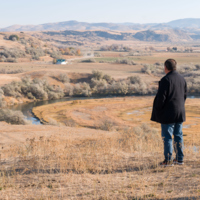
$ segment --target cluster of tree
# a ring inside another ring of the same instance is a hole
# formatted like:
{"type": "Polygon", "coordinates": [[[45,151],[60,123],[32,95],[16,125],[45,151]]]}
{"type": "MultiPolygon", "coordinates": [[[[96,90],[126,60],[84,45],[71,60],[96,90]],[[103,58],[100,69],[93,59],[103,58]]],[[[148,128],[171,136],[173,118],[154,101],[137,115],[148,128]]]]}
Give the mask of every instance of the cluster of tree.
{"type": "Polygon", "coordinates": [[[118,59],[114,62],[117,64],[124,64],[133,65],[137,65],[137,63],[132,60],[126,59],[124,59],[120,60],[122,59],[118,59]]]}
{"type": "Polygon", "coordinates": [[[0,121],[4,121],[11,124],[21,124],[26,125],[24,124],[29,124],[29,123],[25,118],[22,112],[20,111],[15,111],[8,109],[0,109],[0,121]]]}
{"type": "Polygon", "coordinates": [[[9,84],[3,86],[1,90],[2,96],[11,96],[17,98],[24,97],[35,100],[36,99],[42,100],[51,99],[57,99],[61,98],[65,96],[80,96],[117,95],[121,95],[144,94],[151,94],[155,92],[154,89],[150,88],[145,82],[141,80],[141,78],[135,76],[129,77],[125,79],[115,80],[109,75],[103,73],[99,71],[93,71],[90,79],[88,83],[84,82],[80,82],[75,84],[70,84],[70,80],[66,74],[62,74],[57,79],[65,84],[65,88],[63,89],[58,86],[52,86],[45,80],[40,79],[36,78],[32,80],[28,77],[24,77],[21,82],[14,81],[9,84]]]}
{"type": "Polygon", "coordinates": [[[11,96],[16,98],[21,97],[26,97],[30,99],[38,99],[42,100],[47,99],[55,99],[62,98],[64,95],[62,88],[55,86],[50,85],[46,80],[44,80],[36,78],[32,80],[31,81],[30,77],[24,77],[21,82],[18,82],[14,81],[2,87],[2,89],[4,93],[5,96],[11,96]]]}
{"type": "Polygon", "coordinates": [[[142,68],[141,67],[141,72],[143,73],[150,74],[148,75],[152,74],[156,76],[162,76],[164,73],[164,69],[163,65],[158,62],[152,65],[150,64],[144,64],[142,68]]]}
{"type": "Polygon", "coordinates": [[[11,34],[13,35],[8,35],[10,36],[6,35],[5,34],[4,39],[7,40],[18,41],[19,40],[19,36],[15,34],[11,34]]]}
{"type": "Polygon", "coordinates": [[[11,49],[5,48],[4,50],[0,51],[0,62],[17,62],[17,59],[20,58],[27,56],[25,55],[27,54],[23,51],[17,48],[9,48],[11,49]]]}
{"type": "Polygon", "coordinates": [[[132,50],[132,48],[126,46],[113,44],[109,46],[102,46],[100,49],[100,51],[111,51],[124,52],[128,52],[132,50]]]}
{"type": "Polygon", "coordinates": [[[129,77],[125,79],[115,80],[109,75],[103,73],[99,71],[93,71],[90,83],[78,83],[73,86],[73,85],[69,84],[69,83],[65,85],[65,91],[66,95],[73,96],[90,96],[94,95],[96,96],[101,95],[99,96],[110,95],[125,95],[140,94],[144,95],[145,94],[151,94],[155,92],[153,88],[148,87],[146,83],[139,77],[135,76],[129,77]]]}
{"type": "Polygon", "coordinates": [[[39,58],[46,55],[45,54],[44,50],[40,47],[37,48],[33,47],[26,47],[26,53],[31,55],[32,57],[32,59],[37,60],[41,59],[39,58]]]}
{"type": "Polygon", "coordinates": [[[12,70],[3,68],[1,69],[0,70],[0,74],[15,74],[24,72],[24,70],[20,69],[12,70]]]}
{"type": "Polygon", "coordinates": [[[74,56],[75,55],[80,56],[81,54],[81,50],[80,49],[76,49],[73,47],[70,47],[66,48],[59,48],[59,52],[60,51],[62,55],[70,55],[74,56]]]}

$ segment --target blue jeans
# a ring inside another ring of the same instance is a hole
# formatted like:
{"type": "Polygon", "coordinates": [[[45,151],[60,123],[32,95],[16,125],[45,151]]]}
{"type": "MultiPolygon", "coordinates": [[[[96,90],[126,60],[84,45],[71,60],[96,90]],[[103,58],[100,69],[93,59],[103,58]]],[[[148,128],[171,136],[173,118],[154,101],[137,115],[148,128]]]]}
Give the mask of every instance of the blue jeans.
{"type": "Polygon", "coordinates": [[[164,144],[164,155],[166,160],[169,161],[173,159],[172,156],[173,151],[173,147],[174,145],[174,150],[176,154],[176,160],[181,161],[183,161],[184,156],[183,151],[183,138],[182,127],[182,123],[175,123],[171,124],[161,124],[161,131],[164,144]],[[172,137],[174,134],[174,142],[173,144],[172,137]]]}

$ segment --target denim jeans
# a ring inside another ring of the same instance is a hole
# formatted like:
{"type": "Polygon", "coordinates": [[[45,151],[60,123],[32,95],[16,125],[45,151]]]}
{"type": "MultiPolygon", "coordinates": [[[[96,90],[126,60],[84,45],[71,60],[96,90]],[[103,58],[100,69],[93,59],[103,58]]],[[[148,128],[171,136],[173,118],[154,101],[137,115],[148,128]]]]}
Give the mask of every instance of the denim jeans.
{"type": "Polygon", "coordinates": [[[173,147],[174,145],[174,150],[176,154],[176,159],[179,161],[183,161],[184,156],[183,151],[183,138],[182,127],[182,123],[174,123],[172,124],[161,124],[161,129],[162,137],[164,144],[164,155],[166,160],[169,161],[173,159],[172,155],[173,151],[173,147]],[[172,137],[174,134],[174,140],[173,142],[172,137]]]}

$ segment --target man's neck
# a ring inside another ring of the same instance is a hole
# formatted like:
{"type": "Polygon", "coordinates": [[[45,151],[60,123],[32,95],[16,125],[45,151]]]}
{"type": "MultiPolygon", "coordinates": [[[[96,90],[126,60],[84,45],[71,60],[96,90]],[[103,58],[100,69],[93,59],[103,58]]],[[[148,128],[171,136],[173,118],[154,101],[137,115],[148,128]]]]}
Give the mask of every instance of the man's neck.
{"type": "Polygon", "coordinates": [[[171,72],[173,71],[171,70],[167,70],[165,71],[166,75],[171,72]]]}

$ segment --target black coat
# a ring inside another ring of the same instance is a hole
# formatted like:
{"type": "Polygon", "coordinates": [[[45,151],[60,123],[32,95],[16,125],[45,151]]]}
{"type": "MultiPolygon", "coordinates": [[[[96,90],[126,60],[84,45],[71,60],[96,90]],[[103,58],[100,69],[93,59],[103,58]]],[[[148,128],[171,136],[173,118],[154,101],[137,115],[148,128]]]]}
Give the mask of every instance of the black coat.
{"type": "Polygon", "coordinates": [[[185,102],[187,95],[187,85],[185,80],[179,73],[175,71],[171,71],[159,81],[159,86],[157,94],[154,100],[152,113],[151,120],[159,123],[166,124],[176,123],[185,121],[185,102]]]}

